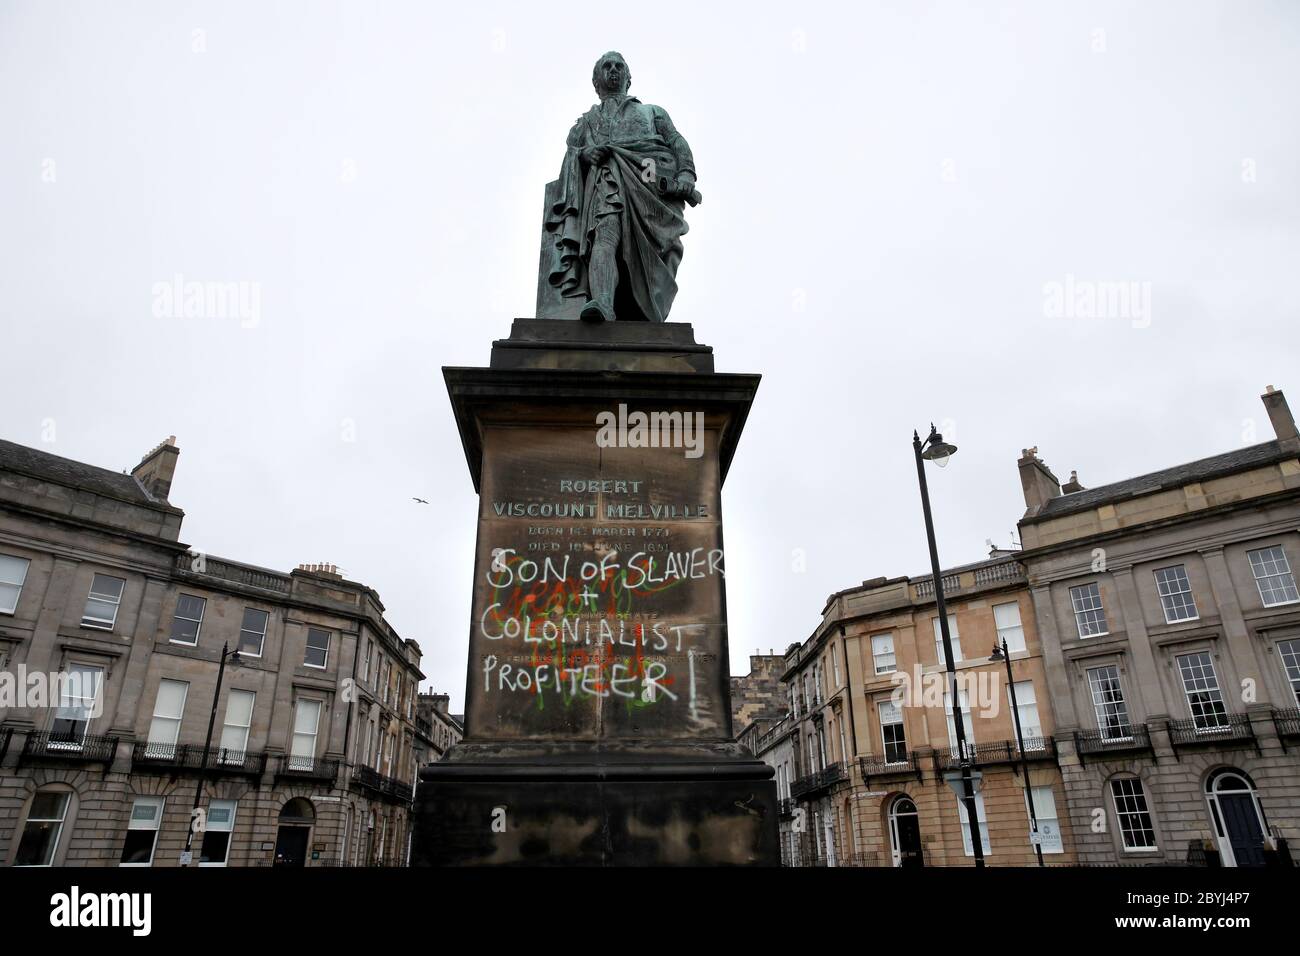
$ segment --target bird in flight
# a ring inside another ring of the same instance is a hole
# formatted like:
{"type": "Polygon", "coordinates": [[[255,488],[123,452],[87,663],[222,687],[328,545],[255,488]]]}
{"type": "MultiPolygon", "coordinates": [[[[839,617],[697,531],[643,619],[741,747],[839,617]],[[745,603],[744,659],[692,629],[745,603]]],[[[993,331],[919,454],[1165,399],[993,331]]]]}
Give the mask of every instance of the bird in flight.
{"type": "Polygon", "coordinates": [[[412,500],[418,503],[425,504],[430,504],[427,500],[413,496],[412,500]]]}

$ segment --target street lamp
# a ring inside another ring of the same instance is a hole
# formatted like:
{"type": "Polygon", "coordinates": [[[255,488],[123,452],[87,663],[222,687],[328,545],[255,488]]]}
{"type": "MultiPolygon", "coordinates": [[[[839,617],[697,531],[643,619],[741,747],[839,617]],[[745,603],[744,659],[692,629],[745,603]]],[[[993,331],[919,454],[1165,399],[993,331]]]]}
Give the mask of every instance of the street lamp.
{"type": "Polygon", "coordinates": [[[924,443],[914,430],[913,443],[931,561],[935,595],[949,689],[949,700],[953,718],[962,786],[962,799],[966,812],[975,865],[979,869],[985,865],[977,811],[971,761],[967,752],[964,723],[958,698],[955,664],[947,618],[942,576],[938,556],[924,464],[928,459],[942,468],[956,451],[956,446],[945,442],[932,423],[930,433],[924,443]]]}
{"type": "Polygon", "coordinates": [[[1030,783],[1028,762],[1025,750],[1024,740],[1016,695],[1009,649],[1004,637],[999,645],[996,643],[989,662],[1005,661],[1007,678],[1021,763],[1023,779],[1030,812],[1031,830],[1037,839],[1034,844],[1039,867],[1045,866],[1032,790],[1030,783]]]}
{"type": "Polygon", "coordinates": [[[209,755],[226,663],[228,658],[233,666],[238,666],[241,661],[238,648],[230,650],[227,643],[223,644],[219,665],[216,686],[211,707],[210,718],[199,770],[199,775],[185,848],[182,858],[184,866],[193,865],[192,860],[193,844],[197,818],[206,782],[209,755]]]}

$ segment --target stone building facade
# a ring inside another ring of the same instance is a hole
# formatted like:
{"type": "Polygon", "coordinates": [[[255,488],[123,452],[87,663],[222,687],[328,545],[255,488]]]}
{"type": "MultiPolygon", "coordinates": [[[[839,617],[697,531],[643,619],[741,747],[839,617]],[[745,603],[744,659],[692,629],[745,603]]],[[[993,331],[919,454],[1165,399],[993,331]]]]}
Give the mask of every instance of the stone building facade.
{"type": "Polygon", "coordinates": [[[739,741],[754,753],[758,735],[763,733],[786,712],[784,691],[781,682],[781,674],[784,669],[784,656],[776,654],[756,654],[750,656],[750,669],[747,675],[730,677],[730,694],[733,728],[739,741]]]}
{"type": "Polygon", "coordinates": [[[1300,558],[1300,437],[1282,392],[1270,389],[1263,397],[1276,439],[1103,487],[1084,489],[1075,478],[1064,487],[1032,448],[1018,462],[1027,509],[1020,526],[1029,587],[1046,663],[1071,820],[1080,861],[1089,864],[1176,864],[1210,862],[1244,866],[1284,861],[1300,835],[1300,601],[1294,570],[1300,558]]]}
{"type": "MultiPolygon", "coordinates": [[[[830,597],[814,635],[787,651],[784,675],[790,718],[761,740],[760,753],[777,769],[778,789],[792,801],[790,821],[782,823],[783,837],[791,843],[782,855],[796,865],[936,866],[969,865],[975,861],[963,809],[943,776],[957,766],[955,738],[931,577],[875,579],[830,597]]],[[[958,705],[962,710],[975,768],[983,777],[977,804],[986,860],[992,865],[1027,865],[1038,861],[1030,836],[1030,810],[1022,769],[1022,755],[1027,764],[1046,864],[1068,865],[1075,860],[1055,742],[1042,652],[1023,570],[1013,555],[999,553],[984,562],[943,572],[959,685],[958,705]],[[989,660],[996,642],[1007,639],[1025,748],[1019,748],[1004,662],[989,660]]]]}
{"type": "Polygon", "coordinates": [[[463,737],[463,727],[455,717],[449,713],[449,694],[420,693],[416,706],[414,754],[418,781],[418,769],[439,760],[463,737]]]}
{"type": "Polygon", "coordinates": [[[287,574],[190,551],[179,541],[183,512],[167,500],[179,452],[169,438],[126,475],[0,441],[0,863],[11,865],[181,865],[197,792],[202,828],[193,841],[191,862],[200,865],[361,865],[404,861],[415,766],[415,703],[420,673],[420,648],[393,631],[377,593],[323,565],[302,566],[287,574]],[[204,768],[210,714],[214,725],[204,768]]]}

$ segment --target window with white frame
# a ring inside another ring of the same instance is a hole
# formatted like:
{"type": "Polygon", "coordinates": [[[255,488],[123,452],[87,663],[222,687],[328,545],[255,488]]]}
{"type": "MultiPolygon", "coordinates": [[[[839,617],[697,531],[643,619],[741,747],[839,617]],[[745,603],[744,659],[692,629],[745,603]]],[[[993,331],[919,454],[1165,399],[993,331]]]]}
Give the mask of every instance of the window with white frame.
{"type": "Polygon", "coordinates": [[[319,700],[299,699],[296,704],[290,761],[290,768],[297,770],[311,771],[314,765],[320,716],[324,705],[319,700]]]}
{"type": "Polygon", "coordinates": [[[891,701],[880,701],[878,706],[885,760],[886,763],[905,763],[908,759],[907,743],[901,709],[891,701]]]}
{"type": "Polygon", "coordinates": [[[238,650],[241,655],[252,657],[262,657],[264,644],[269,616],[268,612],[253,608],[245,608],[241,625],[238,650]]]}
{"type": "Polygon", "coordinates": [[[188,682],[164,679],[159,684],[146,747],[146,756],[167,759],[174,758],[188,690],[188,682]]]}
{"type": "Polygon", "coordinates": [[[993,606],[999,645],[1005,640],[1009,651],[1013,652],[1026,650],[1025,636],[1021,618],[1019,602],[1010,602],[993,606]]]}
{"type": "Polygon", "coordinates": [[[381,670],[381,687],[382,703],[387,706],[390,693],[390,670],[389,661],[385,658],[382,663],[381,670]]]}
{"type": "Polygon", "coordinates": [[[1282,660],[1284,671],[1294,696],[1294,703],[1300,706],[1300,640],[1292,639],[1293,640],[1279,641],[1276,646],[1279,656],[1282,660]]]}
{"type": "Polygon", "coordinates": [[[0,613],[11,614],[15,612],[30,564],[30,560],[0,553],[0,613]]]}
{"type": "MultiPolygon", "coordinates": [[[[966,690],[958,689],[958,698],[963,724],[964,737],[968,746],[975,744],[975,738],[968,695],[966,690]]],[[[951,753],[955,757],[960,757],[951,694],[949,690],[945,690],[944,699],[951,753]]]]}
{"type": "MultiPolygon", "coordinates": [[[[1046,746],[1037,705],[1035,687],[1033,681],[1015,681],[1014,686],[1016,710],[1019,719],[1021,732],[1024,738],[1025,750],[1042,750],[1046,746]]],[[[1008,693],[1008,702],[1010,702],[1010,687],[1008,693]]]]}
{"type": "Polygon", "coordinates": [[[1111,780],[1111,789],[1118,826],[1124,849],[1133,852],[1153,851],[1158,848],[1153,824],[1142,784],[1138,777],[1118,777],[1111,780]]]}
{"type": "Polygon", "coordinates": [[[230,766],[244,766],[249,735],[256,697],[255,692],[233,688],[229,693],[223,726],[218,759],[219,763],[230,766]]]}
{"type": "Polygon", "coordinates": [[[803,699],[806,708],[810,711],[814,705],[815,699],[813,695],[811,684],[811,675],[805,672],[802,679],[803,691],[803,699]]]}
{"type": "MultiPolygon", "coordinates": [[[[983,854],[987,856],[991,851],[988,823],[982,793],[976,793],[974,798],[976,807],[976,818],[981,840],[983,854]]],[[[969,821],[965,800],[958,796],[957,801],[964,851],[966,856],[973,856],[973,845],[971,841],[969,821]]]]}
{"type": "Polygon", "coordinates": [[[83,746],[90,722],[97,714],[97,708],[103,681],[103,668],[90,665],[74,664],[60,674],[59,703],[51,726],[49,748],[54,749],[79,749],[83,746]]]}
{"type": "Polygon", "coordinates": [[[1211,732],[1228,728],[1227,713],[1209,652],[1198,652],[1179,656],[1177,662],[1190,712],[1197,731],[1211,732]]]}
{"type": "Polygon", "coordinates": [[[1080,638],[1107,635],[1108,628],[1099,588],[1096,582],[1086,584],[1070,588],[1070,595],[1078,633],[1080,638]]]}
{"type": "Polygon", "coordinates": [[[192,646],[197,644],[206,605],[205,598],[180,593],[172,624],[170,639],[172,643],[183,644],[192,646]]]}
{"type": "Polygon", "coordinates": [[[1199,616],[1184,565],[1177,565],[1155,570],[1154,574],[1166,622],[1171,623],[1196,620],[1199,616]]]}
{"type": "Polygon", "coordinates": [[[82,626],[110,630],[114,627],[122,596],[125,580],[111,576],[97,573],[93,576],[91,588],[86,603],[81,622],[82,626]]]}
{"type": "Polygon", "coordinates": [[[1295,580],[1284,550],[1280,545],[1249,551],[1248,556],[1254,577],[1264,606],[1272,606],[1300,602],[1300,593],[1297,589],[1295,580]]]}
{"type": "Polygon", "coordinates": [[[368,639],[366,647],[361,676],[362,681],[369,681],[371,664],[374,648],[374,642],[368,639]]]}
{"type": "Polygon", "coordinates": [[[13,865],[27,867],[34,866],[47,867],[53,865],[70,802],[69,792],[42,790],[33,796],[13,865]]]}
{"type": "Polygon", "coordinates": [[[832,644],[831,650],[833,669],[833,677],[834,687],[839,687],[841,683],[841,675],[838,654],[838,645],[832,644]]]}
{"type": "MultiPolygon", "coordinates": [[[[1035,786],[1031,789],[1033,804],[1033,816],[1030,820],[1036,820],[1040,841],[1039,845],[1044,855],[1053,854],[1060,854],[1064,852],[1063,841],[1053,792],[1051,786],[1035,786]]],[[[1029,795],[1026,793],[1026,812],[1029,813],[1029,795]]]]}
{"type": "Polygon", "coordinates": [[[791,712],[793,717],[797,719],[799,716],[799,703],[795,685],[792,683],[789,688],[789,695],[791,712]]]}
{"type": "Polygon", "coordinates": [[[331,634],[327,631],[314,628],[308,628],[306,642],[305,665],[310,667],[323,669],[327,666],[331,634]]]}
{"type": "Polygon", "coordinates": [[[1132,728],[1117,666],[1106,665],[1088,669],[1087,673],[1091,697],[1102,738],[1108,740],[1121,740],[1131,738],[1132,728]]]}
{"type": "Polygon", "coordinates": [[[131,815],[120,859],[120,866],[150,866],[153,860],[156,841],[164,807],[164,798],[152,796],[137,796],[133,802],[131,815]]]}
{"type": "Polygon", "coordinates": [[[210,800],[206,817],[206,825],[201,846],[199,865],[203,867],[221,867],[227,865],[237,806],[237,800],[210,800]]]}
{"type": "MultiPolygon", "coordinates": [[[[949,614],[947,620],[952,649],[954,663],[963,661],[956,619],[955,615],[949,614]]],[[[943,664],[947,663],[944,652],[942,631],[939,617],[935,616],[932,620],[938,663],[943,664]]]]}
{"type": "Polygon", "coordinates": [[[871,636],[871,643],[874,671],[876,675],[896,672],[896,663],[893,636],[887,633],[871,636]]]}

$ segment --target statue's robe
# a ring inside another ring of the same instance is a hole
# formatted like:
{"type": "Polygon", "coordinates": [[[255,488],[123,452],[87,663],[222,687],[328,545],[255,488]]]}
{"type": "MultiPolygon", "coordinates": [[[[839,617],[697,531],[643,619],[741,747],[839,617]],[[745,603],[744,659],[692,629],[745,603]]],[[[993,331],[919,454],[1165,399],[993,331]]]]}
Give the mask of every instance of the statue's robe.
{"type": "Polygon", "coordinates": [[[695,173],[692,153],[664,110],[630,97],[612,97],[580,117],[571,130],[559,179],[549,187],[544,229],[543,269],[546,281],[565,299],[588,299],[587,267],[597,222],[604,215],[619,215],[621,226],[619,287],[616,299],[617,318],[665,322],[677,290],[675,276],[682,254],[681,238],[689,229],[683,217],[683,199],[662,197],[656,183],[661,176],[673,182],[683,172],[695,173]],[[584,146],[609,145],[611,154],[601,164],[585,167],[579,155],[584,146]],[[627,314],[631,304],[637,314],[627,314]]]}

